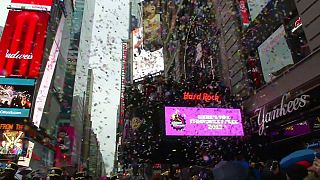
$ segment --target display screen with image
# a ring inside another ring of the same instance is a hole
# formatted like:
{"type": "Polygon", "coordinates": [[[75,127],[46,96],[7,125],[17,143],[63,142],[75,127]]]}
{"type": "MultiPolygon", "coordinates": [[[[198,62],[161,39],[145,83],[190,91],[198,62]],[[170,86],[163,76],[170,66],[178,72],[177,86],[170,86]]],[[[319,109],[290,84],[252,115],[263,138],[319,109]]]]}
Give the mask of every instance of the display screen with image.
{"type": "Polygon", "coordinates": [[[143,33],[143,29],[142,27],[140,28],[136,28],[132,31],[133,39],[133,80],[136,80],[144,77],[150,74],[155,74],[160,72],[164,70],[164,69],[163,48],[160,49],[152,52],[145,50],[143,42],[144,42],[143,33]]]}
{"type": "Polygon", "coordinates": [[[244,136],[241,114],[240,109],[211,108],[184,107],[165,107],[165,127],[167,136],[244,136]]]}
{"type": "Polygon", "coordinates": [[[29,140],[25,139],[25,135],[23,131],[15,131],[7,130],[1,132],[0,139],[1,144],[0,147],[0,154],[14,155],[21,156],[25,156],[27,153],[29,140]]]}
{"type": "Polygon", "coordinates": [[[33,96],[34,92],[35,80],[31,79],[6,78],[0,78],[0,117],[29,117],[30,111],[32,104],[33,96]]]}
{"type": "Polygon", "coordinates": [[[294,64],[291,52],[287,43],[285,36],[285,30],[283,25],[281,25],[275,32],[258,47],[259,55],[261,63],[264,79],[267,82],[271,81],[272,77],[276,76],[278,71],[287,66],[291,64],[294,64]]]}

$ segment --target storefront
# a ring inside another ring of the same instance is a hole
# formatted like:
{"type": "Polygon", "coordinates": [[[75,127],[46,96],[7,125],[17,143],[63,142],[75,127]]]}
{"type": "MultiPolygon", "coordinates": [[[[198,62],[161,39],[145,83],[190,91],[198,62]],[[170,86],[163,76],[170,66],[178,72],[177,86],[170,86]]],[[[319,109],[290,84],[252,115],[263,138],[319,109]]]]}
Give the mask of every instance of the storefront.
{"type": "Polygon", "coordinates": [[[307,82],[302,86],[295,88],[273,100],[265,103],[261,106],[257,107],[248,113],[249,120],[252,127],[252,137],[256,144],[261,144],[263,148],[261,148],[261,154],[278,159],[296,150],[308,147],[308,145],[316,143],[320,141],[320,92],[320,76],[312,81],[307,82]]]}

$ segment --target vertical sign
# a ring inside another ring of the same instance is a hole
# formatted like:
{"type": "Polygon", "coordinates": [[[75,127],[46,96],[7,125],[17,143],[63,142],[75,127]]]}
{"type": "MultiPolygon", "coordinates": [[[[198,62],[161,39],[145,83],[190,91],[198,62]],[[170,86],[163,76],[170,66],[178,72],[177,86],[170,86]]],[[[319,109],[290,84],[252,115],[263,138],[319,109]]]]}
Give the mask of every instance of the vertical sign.
{"type": "Polygon", "coordinates": [[[120,111],[120,124],[121,126],[124,125],[124,111],[125,107],[124,98],[125,86],[126,80],[125,76],[126,77],[127,59],[127,46],[128,46],[127,42],[123,42],[122,45],[122,62],[121,79],[121,88],[120,111]]]}
{"type": "Polygon", "coordinates": [[[246,4],[246,0],[239,0],[240,11],[242,22],[242,23],[244,26],[248,26],[250,22],[248,10],[246,4]]]}
{"type": "Polygon", "coordinates": [[[30,11],[9,11],[6,23],[0,44],[0,75],[8,77],[13,76],[20,77],[37,78],[39,74],[40,67],[42,62],[44,45],[46,37],[46,32],[49,19],[49,13],[30,11]]]}
{"type": "Polygon", "coordinates": [[[55,68],[58,56],[60,50],[60,46],[65,19],[65,18],[66,17],[62,16],[59,24],[53,45],[50,52],[49,59],[47,63],[40,86],[34,107],[34,112],[32,121],[33,121],[35,126],[39,127],[41,120],[46,100],[50,86],[52,78],[55,68]]]}

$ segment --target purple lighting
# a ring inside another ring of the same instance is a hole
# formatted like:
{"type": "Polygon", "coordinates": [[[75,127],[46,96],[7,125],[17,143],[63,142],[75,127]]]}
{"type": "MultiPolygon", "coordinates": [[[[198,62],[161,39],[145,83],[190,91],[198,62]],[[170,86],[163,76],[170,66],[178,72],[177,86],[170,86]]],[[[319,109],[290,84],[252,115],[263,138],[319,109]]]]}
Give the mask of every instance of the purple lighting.
{"type": "Polygon", "coordinates": [[[179,107],[165,107],[165,117],[166,135],[169,136],[244,136],[240,109],[209,108],[201,108],[179,107]]]}

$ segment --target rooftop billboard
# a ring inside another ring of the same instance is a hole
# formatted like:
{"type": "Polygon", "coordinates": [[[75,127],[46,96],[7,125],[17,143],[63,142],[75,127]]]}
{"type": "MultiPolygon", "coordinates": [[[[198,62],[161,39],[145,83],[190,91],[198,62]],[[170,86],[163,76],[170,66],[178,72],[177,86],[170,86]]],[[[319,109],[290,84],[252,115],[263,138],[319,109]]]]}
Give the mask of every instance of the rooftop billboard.
{"type": "Polygon", "coordinates": [[[209,108],[185,107],[165,107],[165,127],[167,136],[244,136],[241,114],[240,109],[209,108]]]}

